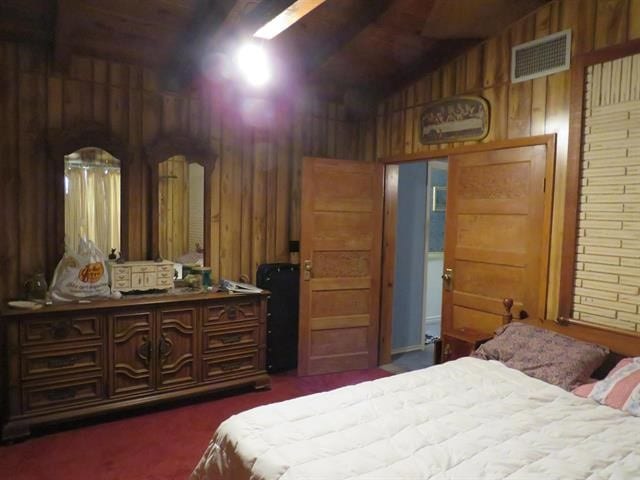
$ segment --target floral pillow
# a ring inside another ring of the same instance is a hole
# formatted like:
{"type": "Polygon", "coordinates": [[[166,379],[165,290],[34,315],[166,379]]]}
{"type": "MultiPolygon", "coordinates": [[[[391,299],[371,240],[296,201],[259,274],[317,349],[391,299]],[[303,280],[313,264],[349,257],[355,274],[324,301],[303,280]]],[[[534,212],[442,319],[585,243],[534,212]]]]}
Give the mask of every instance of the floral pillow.
{"type": "Polygon", "coordinates": [[[603,380],[593,383],[582,385],[574,389],[573,393],[579,396],[592,399],[601,404],[625,411],[636,416],[640,416],[640,357],[622,359],[616,366],[603,380]]]}
{"type": "Polygon", "coordinates": [[[605,347],[585,342],[545,329],[522,323],[516,322],[504,326],[497,330],[493,339],[481,345],[471,356],[488,360],[497,360],[512,368],[517,369],[528,375],[558,386],[566,390],[570,390],[587,381],[590,375],[605,359],[610,351],[605,347]]]}

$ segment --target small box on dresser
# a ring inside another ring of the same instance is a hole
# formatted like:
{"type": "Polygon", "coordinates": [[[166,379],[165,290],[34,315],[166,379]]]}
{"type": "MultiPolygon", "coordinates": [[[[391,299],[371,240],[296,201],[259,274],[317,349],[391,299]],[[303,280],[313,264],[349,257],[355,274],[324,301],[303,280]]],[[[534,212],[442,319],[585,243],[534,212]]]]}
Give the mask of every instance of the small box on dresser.
{"type": "Polygon", "coordinates": [[[109,262],[109,275],[112,291],[128,292],[130,291],[163,290],[169,289],[173,287],[174,265],[172,262],[164,260],[160,262],[148,261],[134,261],[121,263],[113,262],[109,262]]]}

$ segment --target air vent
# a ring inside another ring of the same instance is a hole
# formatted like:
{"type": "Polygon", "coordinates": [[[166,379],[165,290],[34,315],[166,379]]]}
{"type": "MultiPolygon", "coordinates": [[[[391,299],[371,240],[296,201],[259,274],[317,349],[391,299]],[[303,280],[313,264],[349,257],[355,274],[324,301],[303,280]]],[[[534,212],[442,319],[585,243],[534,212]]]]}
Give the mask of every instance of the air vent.
{"type": "Polygon", "coordinates": [[[511,82],[516,83],[548,75],[565,70],[569,69],[570,65],[571,37],[571,30],[566,30],[513,47],[512,51],[511,66],[511,82]]]}

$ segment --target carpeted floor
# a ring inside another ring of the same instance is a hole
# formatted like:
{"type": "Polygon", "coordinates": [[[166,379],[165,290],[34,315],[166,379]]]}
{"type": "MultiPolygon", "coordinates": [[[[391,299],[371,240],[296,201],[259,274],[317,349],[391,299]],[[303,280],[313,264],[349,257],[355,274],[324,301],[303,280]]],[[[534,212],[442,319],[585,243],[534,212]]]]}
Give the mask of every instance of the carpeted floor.
{"type": "Polygon", "coordinates": [[[272,375],[272,390],[238,394],[143,414],[87,425],[30,438],[20,443],[0,447],[0,479],[27,480],[185,480],[200,457],[219,423],[234,414],[252,407],[388,376],[388,372],[378,369],[365,370],[300,378],[291,373],[272,375]]]}

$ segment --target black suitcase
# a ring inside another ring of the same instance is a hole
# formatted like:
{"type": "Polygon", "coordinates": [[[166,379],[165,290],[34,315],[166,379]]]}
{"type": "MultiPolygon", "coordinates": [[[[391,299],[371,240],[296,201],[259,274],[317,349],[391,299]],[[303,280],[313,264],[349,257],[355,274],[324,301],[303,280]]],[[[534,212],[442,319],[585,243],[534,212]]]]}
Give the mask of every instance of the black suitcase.
{"type": "Polygon", "coordinates": [[[271,373],[295,369],[297,366],[298,334],[299,284],[300,272],[299,265],[284,263],[271,263],[258,266],[256,283],[258,287],[269,290],[271,294],[267,303],[267,337],[266,370],[271,373]]]}

